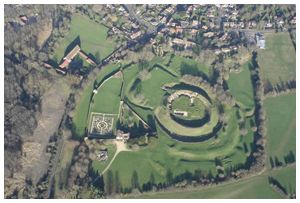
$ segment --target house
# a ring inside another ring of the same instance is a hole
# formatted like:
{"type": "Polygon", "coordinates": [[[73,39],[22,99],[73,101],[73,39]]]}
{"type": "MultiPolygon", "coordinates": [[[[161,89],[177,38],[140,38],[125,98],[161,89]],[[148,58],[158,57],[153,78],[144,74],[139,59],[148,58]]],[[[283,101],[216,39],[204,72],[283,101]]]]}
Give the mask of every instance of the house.
{"type": "Polygon", "coordinates": [[[68,66],[70,62],[66,60],[65,60],[58,66],[62,69],[64,69],[68,66]]]}
{"type": "Polygon", "coordinates": [[[86,62],[92,65],[96,65],[96,63],[87,55],[81,50],[80,49],[79,54],[80,56],[86,60],[86,62]]]}
{"type": "Polygon", "coordinates": [[[255,37],[257,45],[260,49],[265,49],[265,40],[263,34],[258,32],[258,33],[255,34],[255,37]]]}
{"type": "Polygon", "coordinates": [[[208,28],[208,26],[204,25],[203,24],[202,29],[207,30],[208,28]]]}
{"type": "Polygon", "coordinates": [[[214,32],[206,32],[208,33],[204,33],[203,36],[209,38],[213,37],[214,36],[214,32]]]}
{"type": "Polygon", "coordinates": [[[178,38],[174,38],[176,39],[173,39],[172,43],[173,41],[173,44],[184,46],[182,45],[186,45],[185,44],[184,40],[178,38]]]}
{"type": "Polygon", "coordinates": [[[139,37],[139,35],[140,37],[142,33],[143,32],[139,31],[135,33],[134,33],[129,37],[133,40],[139,37]]]}
{"type": "Polygon", "coordinates": [[[180,24],[182,28],[185,28],[189,26],[189,22],[185,21],[180,21],[180,24]]]}
{"type": "Polygon", "coordinates": [[[130,133],[126,133],[120,130],[117,130],[116,139],[118,141],[120,141],[127,142],[127,141],[130,137],[130,133]]]}
{"type": "Polygon", "coordinates": [[[265,27],[267,29],[271,29],[273,27],[273,23],[269,23],[271,22],[267,23],[266,22],[265,27]]]}
{"type": "Polygon", "coordinates": [[[248,25],[249,28],[252,29],[250,28],[255,28],[257,24],[256,23],[255,21],[250,21],[248,25]]]}
{"type": "Polygon", "coordinates": [[[220,50],[224,53],[228,53],[232,50],[229,48],[223,48],[220,50]]]}
{"type": "Polygon", "coordinates": [[[122,31],[115,27],[112,27],[112,32],[113,30],[114,34],[121,34],[122,32],[122,31]]]}
{"type": "Polygon", "coordinates": [[[230,27],[230,23],[228,22],[224,22],[223,24],[224,28],[229,28],[230,27]]]}
{"type": "Polygon", "coordinates": [[[292,20],[289,22],[293,25],[296,25],[296,16],[294,16],[292,20]]]}
{"type": "Polygon", "coordinates": [[[196,20],[193,20],[192,23],[192,27],[194,28],[198,28],[199,24],[200,23],[196,20]]]}
{"type": "Polygon", "coordinates": [[[220,49],[216,49],[215,52],[216,55],[218,55],[222,52],[221,51],[220,49]]]}

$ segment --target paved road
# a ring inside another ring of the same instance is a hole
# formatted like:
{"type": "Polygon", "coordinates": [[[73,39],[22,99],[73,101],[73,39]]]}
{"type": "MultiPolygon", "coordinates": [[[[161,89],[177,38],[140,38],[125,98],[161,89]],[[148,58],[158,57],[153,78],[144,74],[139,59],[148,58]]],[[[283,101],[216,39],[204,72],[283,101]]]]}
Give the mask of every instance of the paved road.
{"type": "Polygon", "coordinates": [[[137,15],[136,14],[136,6],[131,4],[127,4],[125,5],[125,4],[123,5],[128,12],[131,17],[137,20],[140,24],[144,25],[147,29],[147,32],[152,33],[156,31],[157,29],[157,27],[156,27],[150,23],[148,22],[144,19],[137,15]]]}

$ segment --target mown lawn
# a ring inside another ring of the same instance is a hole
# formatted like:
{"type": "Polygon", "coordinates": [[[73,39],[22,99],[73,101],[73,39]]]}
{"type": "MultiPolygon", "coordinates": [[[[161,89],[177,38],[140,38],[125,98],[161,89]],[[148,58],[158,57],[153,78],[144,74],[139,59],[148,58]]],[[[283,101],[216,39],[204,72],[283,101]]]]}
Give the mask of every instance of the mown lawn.
{"type": "Polygon", "coordinates": [[[141,91],[147,102],[147,106],[148,105],[152,107],[155,107],[161,104],[163,96],[166,92],[160,88],[164,85],[164,84],[172,82],[176,82],[178,79],[175,77],[166,72],[159,68],[155,68],[150,72],[151,76],[151,77],[141,82],[141,91]]]}
{"type": "Polygon", "coordinates": [[[253,89],[250,72],[249,67],[249,63],[245,63],[241,68],[243,70],[239,73],[230,73],[230,76],[228,82],[229,89],[231,93],[237,101],[237,102],[241,103],[241,107],[246,109],[250,109],[254,107],[254,94],[253,89]]]}
{"type": "Polygon", "coordinates": [[[118,114],[119,110],[120,102],[120,97],[122,81],[122,78],[111,77],[110,79],[104,82],[100,88],[98,88],[98,93],[94,95],[91,105],[91,112],[104,113],[114,114],[118,114]]]}
{"type": "Polygon", "coordinates": [[[173,120],[165,107],[158,107],[155,111],[156,118],[161,122],[169,131],[179,135],[196,136],[204,135],[212,132],[214,127],[217,125],[218,121],[218,116],[217,107],[212,107],[211,110],[211,117],[209,121],[199,128],[197,128],[187,127],[177,123],[177,122],[173,120]]]}
{"type": "Polygon", "coordinates": [[[265,34],[266,44],[266,50],[258,50],[258,60],[262,73],[264,82],[268,80],[273,84],[277,84],[281,81],[291,80],[296,79],[296,54],[291,40],[287,31],[282,33],[273,33],[265,34]]]}
{"type": "MultiPolygon", "coordinates": [[[[253,133],[249,131],[245,137],[241,137],[237,123],[236,112],[237,108],[224,108],[228,117],[228,125],[224,131],[219,133],[217,138],[212,138],[205,142],[197,143],[187,143],[179,142],[171,138],[167,135],[156,125],[158,133],[158,138],[151,138],[148,146],[137,151],[127,152],[123,152],[118,155],[111,166],[110,170],[119,172],[121,183],[123,187],[131,187],[131,178],[135,169],[138,174],[140,186],[149,181],[151,173],[153,174],[157,183],[166,181],[166,173],[168,169],[171,169],[174,177],[187,171],[194,173],[195,170],[199,169],[205,173],[209,173],[216,174],[215,161],[216,157],[220,158],[226,167],[245,162],[247,155],[243,147],[244,142],[250,151],[250,146],[253,139],[253,133]]],[[[151,76],[149,79],[142,81],[142,93],[148,101],[147,105],[155,107],[160,105],[165,92],[160,88],[164,83],[177,82],[177,78],[172,76],[168,73],[159,68],[155,68],[150,72],[151,76]]],[[[130,87],[138,72],[138,66],[134,65],[123,71],[124,77],[123,95],[128,96],[130,87]]],[[[153,115],[152,110],[148,110],[133,104],[129,103],[140,116],[147,120],[147,116],[153,115]]],[[[219,116],[216,115],[216,122],[219,116]]]]}
{"type": "Polygon", "coordinates": [[[196,98],[194,98],[194,102],[195,103],[191,104],[191,99],[187,96],[179,96],[179,98],[175,99],[172,103],[172,108],[175,110],[185,111],[188,112],[188,117],[186,118],[200,118],[204,117],[205,113],[206,106],[204,104],[200,99],[196,98]]]}
{"type": "Polygon", "coordinates": [[[69,32],[61,42],[59,47],[55,51],[54,59],[55,57],[58,63],[63,57],[68,46],[79,36],[81,49],[88,54],[96,55],[99,51],[100,58],[103,59],[113,51],[115,47],[115,43],[112,39],[107,39],[107,34],[108,28],[98,23],[94,22],[87,17],[83,15],[75,13],[72,17],[70,26],[71,28],[69,32]]]}
{"type": "Polygon", "coordinates": [[[200,170],[205,173],[209,173],[216,174],[215,162],[215,158],[218,157],[223,161],[225,167],[245,162],[246,158],[246,154],[243,149],[239,150],[235,147],[243,146],[244,141],[249,147],[253,138],[250,133],[247,139],[241,139],[236,122],[235,111],[231,109],[228,114],[230,118],[228,122],[229,126],[225,132],[220,134],[217,139],[211,139],[205,142],[199,143],[187,143],[179,142],[171,138],[167,135],[157,126],[158,138],[150,138],[149,144],[146,148],[142,148],[137,151],[125,152],[120,153],[112,164],[110,169],[115,173],[115,171],[119,171],[122,186],[129,187],[131,186],[131,177],[134,170],[138,172],[140,186],[148,181],[151,173],[153,174],[157,183],[166,181],[166,173],[168,169],[171,169],[174,177],[187,171],[194,173],[195,170],[200,170]]]}
{"type": "Polygon", "coordinates": [[[283,157],[291,151],[296,155],[296,93],[290,93],[288,94],[275,97],[267,98],[265,101],[266,114],[267,122],[267,151],[269,157],[278,157],[279,161],[283,161],[283,157]]]}
{"type": "MultiPolygon", "coordinates": [[[[95,81],[90,81],[89,85],[87,85],[83,92],[83,93],[80,98],[81,98],[77,103],[75,111],[73,118],[73,126],[75,127],[75,131],[78,136],[83,136],[85,128],[86,129],[89,110],[90,98],[91,100],[92,92],[94,87],[94,83],[95,81]]],[[[102,69],[98,74],[96,80],[96,84],[102,81],[104,77],[113,71],[114,71],[120,68],[118,65],[110,64],[106,66],[102,68],[102,69]]]]}
{"type": "Polygon", "coordinates": [[[210,77],[210,71],[209,67],[208,67],[203,64],[197,63],[195,60],[187,58],[180,56],[175,55],[172,60],[168,68],[174,71],[179,75],[180,75],[180,68],[182,63],[188,64],[189,65],[196,66],[199,71],[200,71],[209,77],[210,77]]]}

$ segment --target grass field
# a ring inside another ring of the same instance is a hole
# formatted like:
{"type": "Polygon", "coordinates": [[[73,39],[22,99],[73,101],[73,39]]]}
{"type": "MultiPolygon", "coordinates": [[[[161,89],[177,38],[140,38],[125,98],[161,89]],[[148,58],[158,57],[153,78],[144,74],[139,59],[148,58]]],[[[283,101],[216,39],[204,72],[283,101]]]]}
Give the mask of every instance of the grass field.
{"type": "Polygon", "coordinates": [[[228,82],[229,89],[231,93],[237,101],[237,102],[241,103],[241,107],[245,108],[246,109],[250,109],[254,107],[254,95],[252,83],[251,78],[250,71],[248,67],[249,63],[245,63],[242,67],[242,72],[238,73],[231,73],[228,82]]]}
{"type": "Polygon", "coordinates": [[[276,157],[283,162],[283,156],[287,155],[291,150],[296,155],[296,97],[295,93],[290,93],[288,94],[275,97],[267,98],[265,102],[267,121],[267,148],[268,156],[276,157]]]}
{"type": "Polygon", "coordinates": [[[146,104],[152,107],[155,107],[161,104],[163,96],[166,92],[160,88],[164,85],[164,84],[177,81],[177,78],[174,77],[165,71],[162,71],[164,70],[157,68],[155,68],[150,72],[151,76],[150,78],[141,82],[142,91],[141,89],[141,91],[147,102],[146,104]]]}
{"type": "Polygon", "coordinates": [[[254,177],[241,180],[237,182],[227,183],[209,188],[183,192],[171,192],[149,193],[143,194],[139,196],[129,195],[128,198],[145,198],[168,199],[201,199],[246,199],[278,199],[282,198],[279,193],[274,190],[268,183],[267,177],[270,175],[281,181],[286,188],[289,184],[293,189],[296,186],[295,181],[295,167],[290,167],[288,168],[284,168],[276,171],[266,172],[261,175],[254,177]],[[285,179],[286,174],[291,174],[290,171],[294,174],[289,178],[285,179]]]}
{"type": "MultiPolygon", "coordinates": [[[[83,136],[85,128],[86,128],[87,124],[88,115],[89,109],[89,105],[93,90],[95,81],[90,81],[89,85],[87,85],[81,96],[81,98],[77,103],[73,119],[73,126],[75,127],[75,131],[78,137],[79,136],[83,136]]],[[[96,80],[97,83],[101,82],[105,76],[114,71],[120,68],[118,65],[114,65],[110,64],[102,68],[102,69],[98,74],[96,80]]]]}
{"type": "Polygon", "coordinates": [[[258,60],[262,73],[264,81],[269,80],[273,84],[279,83],[281,81],[291,80],[295,79],[296,67],[296,54],[291,40],[288,32],[283,32],[281,33],[270,33],[265,35],[266,43],[266,50],[258,50],[258,60]]]}
{"type": "Polygon", "coordinates": [[[172,119],[167,109],[162,107],[158,107],[155,111],[156,118],[171,132],[175,133],[178,135],[195,136],[199,136],[210,133],[212,132],[214,127],[217,125],[218,121],[218,113],[216,107],[211,108],[211,116],[210,121],[206,123],[202,126],[198,128],[194,128],[186,127],[178,123],[172,119]]]}
{"type": "Polygon", "coordinates": [[[87,53],[95,56],[97,52],[99,52],[101,60],[108,55],[113,51],[115,47],[115,43],[113,40],[107,39],[107,34],[108,28],[98,23],[94,22],[87,17],[80,14],[75,13],[72,17],[70,26],[71,28],[69,32],[65,38],[60,42],[60,46],[56,49],[54,58],[55,57],[58,63],[62,59],[68,46],[78,37],[80,38],[81,48],[83,50],[87,53]]]}
{"type": "Polygon", "coordinates": [[[111,78],[103,83],[99,89],[98,87],[98,93],[94,95],[94,96],[92,100],[91,109],[92,112],[105,113],[114,114],[118,114],[119,110],[120,100],[120,96],[122,81],[122,79],[120,78],[111,77],[111,78]]]}
{"type": "Polygon", "coordinates": [[[187,96],[179,96],[179,98],[175,99],[172,103],[172,108],[175,110],[185,111],[189,113],[188,114],[187,118],[193,119],[194,118],[200,118],[204,117],[205,113],[206,106],[204,104],[200,99],[196,98],[194,98],[194,102],[195,103],[191,104],[191,99],[187,96]]]}
{"type": "Polygon", "coordinates": [[[223,162],[226,167],[246,161],[246,154],[242,148],[242,150],[236,149],[242,147],[245,142],[249,147],[253,139],[253,134],[250,133],[243,138],[240,137],[237,124],[236,125],[235,110],[228,109],[229,121],[230,124],[225,132],[220,134],[217,139],[211,139],[202,143],[185,143],[176,141],[168,136],[157,126],[158,138],[151,138],[148,146],[137,151],[127,152],[123,152],[119,154],[113,163],[110,169],[114,172],[119,170],[122,186],[129,187],[131,186],[131,175],[135,169],[138,173],[140,185],[146,183],[149,179],[151,173],[153,174],[157,183],[166,181],[166,170],[171,169],[174,176],[176,176],[187,171],[192,173],[196,170],[199,169],[205,173],[211,172],[212,174],[216,174],[214,157],[219,157],[223,162]]]}
{"type": "Polygon", "coordinates": [[[189,65],[195,65],[199,71],[200,71],[205,74],[209,77],[210,77],[210,71],[209,67],[206,66],[202,64],[198,63],[192,59],[187,58],[180,56],[174,56],[171,63],[170,64],[168,68],[173,71],[180,75],[180,68],[182,63],[185,63],[189,65]]]}
{"type": "MultiPolygon", "coordinates": [[[[166,181],[166,171],[171,168],[174,177],[187,171],[192,173],[196,170],[199,169],[206,173],[210,172],[216,175],[215,162],[216,157],[221,159],[225,167],[245,162],[248,152],[244,148],[244,144],[250,150],[253,139],[253,134],[250,130],[250,125],[247,119],[248,135],[241,137],[237,123],[236,112],[237,108],[224,108],[228,117],[228,125],[224,132],[220,132],[217,138],[210,139],[202,143],[187,143],[179,142],[171,138],[167,135],[157,126],[158,138],[151,137],[148,146],[141,148],[137,151],[125,152],[120,153],[112,164],[110,169],[115,175],[115,171],[119,171],[122,187],[131,187],[131,179],[132,173],[136,170],[138,174],[140,186],[148,181],[152,173],[157,183],[166,181]]],[[[149,79],[142,81],[142,92],[147,100],[147,104],[156,107],[160,105],[165,92],[160,88],[164,83],[177,82],[179,80],[160,68],[154,68],[151,72],[151,76],[149,79]]],[[[134,65],[123,71],[124,81],[123,96],[128,96],[131,85],[138,72],[138,66],[134,65]]],[[[131,103],[130,106],[146,121],[148,115],[153,115],[153,111],[138,106],[131,103]]],[[[216,121],[218,120],[218,116],[216,116],[216,121]]],[[[129,97],[130,101],[133,99],[129,97]]]]}

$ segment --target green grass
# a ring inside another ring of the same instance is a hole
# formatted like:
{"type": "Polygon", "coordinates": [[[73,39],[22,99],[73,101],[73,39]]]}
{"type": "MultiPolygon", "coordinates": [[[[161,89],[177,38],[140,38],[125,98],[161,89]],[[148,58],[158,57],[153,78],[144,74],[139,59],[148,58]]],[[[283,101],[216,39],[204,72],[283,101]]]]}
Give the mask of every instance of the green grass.
{"type": "MultiPolygon", "coordinates": [[[[214,158],[218,157],[224,162],[224,166],[228,167],[237,164],[245,162],[247,156],[243,149],[237,149],[238,147],[242,148],[244,142],[249,147],[253,139],[253,133],[249,133],[243,139],[240,135],[237,123],[237,119],[235,113],[237,108],[225,108],[226,114],[229,118],[227,127],[225,131],[219,133],[218,138],[211,139],[202,143],[185,143],[179,142],[171,138],[167,135],[157,126],[158,134],[158,138],[151,138],[148,146],[137,151],[127,152],[123,152],[119,154],[113,163],[110,168],[113,172],[118,171],[120,175],[122,187],[131,187],[131,177],[134,170],[138,172],[140,186],[148,181],[151,173],[154,175],[156,182],[162,182],[166,181],[166,171],[171,168],[174,176],[178,175],[186,171],[194,172],[194,170],[199,169],[206,173],[210,172],[216,174],[214,158]]],[[[147,105],[154,107],[158,106],[162,103],[162,98],[165,93],[161,88],[162,85],[173,82],[178,82],[177,78],[159,68],[154,68],[150,73],[152,77],[141,82],[142,86],[142,92],[147,100],[147,105]]],[[[130,101],[136,102],[130,97],[132,92],[129,91],[138,72],[138,65],[134,65],[123,71],[124,77],[124,81],[123,96],[129,96],[130,101]]],[[[131,103],[130,106],[146,121],[148,115],[154,115],[152,111],[140,107],[131,103]]],[[[218,121],[218,116],[215,116],[215,121],[218,121]]]]}
{"type": "Polygon", "coordinates": [[[216,174],[215,163],[214,158],[219,157],[224,163],[225,167],[245,162],[246,158],[246,155],[243,150],[238,150],[236,147],[243,144],[244,141],[249,147],[254,137],[249,132],[249,136],[242,140],[239,134],[237,122],[235,115],[235,109],[226,109],[230,119],[228,121],[229,125],[225,132],[220,133],[217,139],[211,139],[202,143],[187,143],[179,142],[171,138],[167,135],[158,127],[157,128],[158,138],[151,138],[148,146],[137,151],[127,152],[123,152],[119,154],[113,163],[110,169],[114,171],[119,171],[122,185],[126,187],[131,187],[131,177],[134,170],[136,170],[139,176],[140,185],[147,183],[152,172],[157,183],[166,181],[166,172],[169,168],[172,170],[174,177],[187,171],[192,173],[196,170],[199,169],[205,173],[211,172],[212,174],[216,174]]]}
{"type": "Polygon", "coordinates": [[[155,111],[156,118],[160,121],[160,123],[164,125],[169,131],[178,134],[176,135],[189,136],[199,136],[207,134],[212,132],[214,127],[217,125],[218,121],[218,115],[217,108],[212,106],[211,110],[211,114],[210,121],[206,123],[202,126],[198,128],[193,128],[184,126],[178,123],[172,119],[167,109],[162,107],[158,107],[155,111]]]}
{"type": "Polygon", "coordinates": [[[296,97],[295,93],[290,93],[288,94],[275,97],[267,98],[265,102],[266,113],[267,121],[267,150],[268,156],[277,157],[283,162],[283,156],[287,155],[291,150],[295,155],[296,149],[296,97]]]}
{"type": "Polygon", "coordinates": [[[147,105],[154,107],[155,107],[161,104],[163,96],[166,92],[160,88],[164,85],[164,84],[177,81],[177,78],[174,77],[165,71],[162,71],[164,70],[158,68],[154,68],[150,73],[152,77],[148,79],[141,82],[141,91],[147,102],[147,105]]]}
{"type": "Polygon", "coordinates": [[[286,167],[286,168],[274,171],[271,171],[269,175],[275,178],[276,178],[277,182],[278,180],[282,186],[286,188],[288,193],[292,193],[296,192],[296,166],[288,166],[290,167],[286,167]]]}
{"type": "Polygon", "coordinates": [[[247,63],[242,66],[242,71],[239,73],[231,73],[228,82],[229,89],[231,93],[237,101],[237,102],[241,103],[241,107],[245,108],[246,109],[250,109],[254,107],[254,95],[252,83],[251,78],[250,71],[248,67],[249,63],[247,63]]]}
{"type": "Polygon", "coordinates": [[[91,107],[91,112],[105,113],[114,114],[118,114],[119,110],[120,100],[120,94],[122,82],[122,79],[120,78],[111,77],[110,79],[104,82],[100,88],[98,88],[98,93],[93,96],[91,107]]]}
{"type": "Polygon", "coordinates": [[[188,114],[187,118],[192,118],[190,119],[196,118],[200,118],[204,117],[205,113],[206,106],[204,104],[200,99],[196,98],[194,98],[194,102],[192,106],[191,101],[191,99],[187,96],[179,96],[179,98],[175,99],[172,103],[172,108],[175,110],[185,111],[189,113],[188,114]]]}
{"type": "Polygon", "coordinates": [[[259,50],[258,55],[258,60],[262,73],[264,81],[269,80],[272,84],[276,84],[282,81],[291,80],[295,79],[296,69],[296,55],[295,50],[293,46],[288,32],[281,33],[271,33],[265,35],[266,43],[266,50],[259,50]]]}
{"type": "MultiPolygon", "coordinates": [[[[77,103],[73,118],[73,127],[75,127],[75,133],[79,136],[83,136],[87,125],[88,114],[89,110],[89,105],[93,90],[95,81],[90,81],[90,82],[86,87],[83,92],[83,93],[80,98],[81,98],[77,103]]],[[[101,82],[101,80],[110,73],[120,68],[118,65],[115,65],[111,64],[102,68],[100,72],[98,74],[96,80],[97,83],[101,82]]]]}
{"type": "Polygon", "coordinates": [[[261,175],[255,177],[239,180],[241,181],[235,182],[227,183],[202,189],[201,188],[190,191],[164,192],[149,193],[145,193],[140,195],[129,195],[128,198],[142,198],[149,199],[147,198],[160,199],[278,199],[282,198],[279,193],[274,190],[268,183],[268,176],[270,175],[277,178],[285,187],[291,186],[291,188],[295,188],[296,185],[295,180],[295,174],[296,170],[294,166],[289,168],[285,168],[275,171],[270,172],[268,171],[261,175]],[[287,174],[293,174],[290,178],[287,174]]]}
{"type": "Polygon", "coordinates": [[[198,63],[195,60],[187,58],[180,56],[175,55],[172,60],[168,68],[173,71],[180,75],[180,68],[182,63],[185,63],[189,65],[195,65],[199,71],[200,71],[205,74],[209,77],[210,77],[210,69],[206,65],[198,63]]]}
{"type": "Polygon", "coordinates": [[[71,28],[69,32],[60,43],[58,48],[55,50],[55,54],[54,58],[56,58],[58,63],[62,59],[65,54],[66,48],[79,36],[81,44],[81,49],[87,53],[93,54],[95,56],[98,51],[101,59],[105,58],[108,55],[113,51],[115,47],[115,43],[113,40],[107,39],[107,34],[108,28],[102,25],[91,20],[86,16],[79,14],[75,13],[72,17],[71,22],[71,28]]]}

